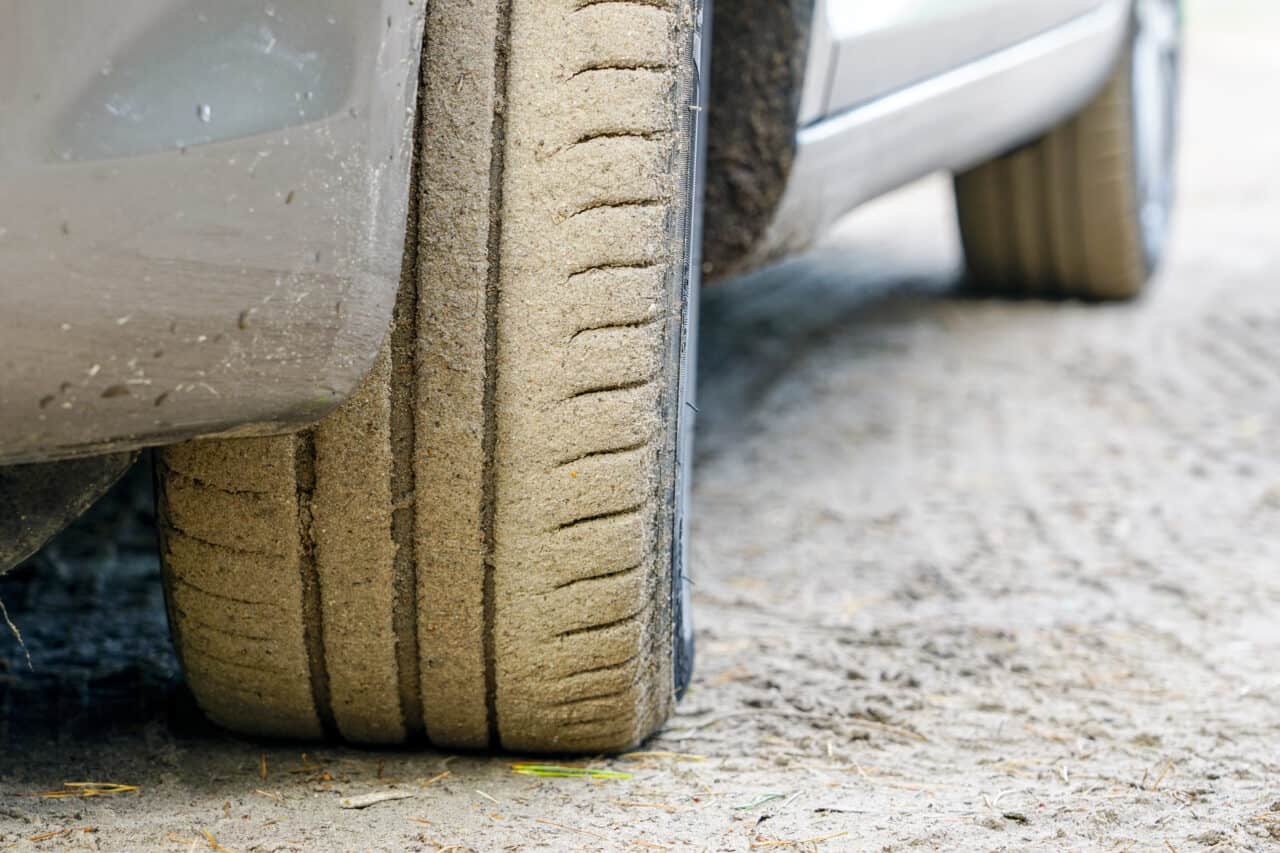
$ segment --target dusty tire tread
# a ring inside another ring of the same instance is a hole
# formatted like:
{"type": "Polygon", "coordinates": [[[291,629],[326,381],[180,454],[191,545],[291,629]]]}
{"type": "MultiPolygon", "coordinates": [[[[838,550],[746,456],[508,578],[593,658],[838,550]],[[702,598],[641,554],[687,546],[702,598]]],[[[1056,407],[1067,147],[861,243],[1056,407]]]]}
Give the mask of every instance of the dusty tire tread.
{"type": "Polygon", "coordinates": [[[1135,173],[1128,59],[1123,56],[1102,91],[1078,114],[1033,142],[958,175],[955,182],[961,234],[972,286],[1013,295],[1123,300],[1139,293],[1150,274],[1137,225],[1135,173]]]}
{"type": "Polygon", "coordinates": [[[159,469],[171,622],[195,697],[215,721],[249,733],[312,737],[324,732],[367,744],[430,740],[444,746],[599,752],[632,746],[661,723],[673,702],[670,574],[676,357],[683,241],[685,186],[672,178],[687,155],[687,2],[494,0],[487,5],[441,2],[428,8],[422,86],[409,245],[392,329],[373,372],[352,399],[315,428],[298,436],[189,443],[166,451],[159,469]],[[235,674],[259,673],[230,693],[235,674]],[[561,52],[541,47],[558,32],[561,52]]]}

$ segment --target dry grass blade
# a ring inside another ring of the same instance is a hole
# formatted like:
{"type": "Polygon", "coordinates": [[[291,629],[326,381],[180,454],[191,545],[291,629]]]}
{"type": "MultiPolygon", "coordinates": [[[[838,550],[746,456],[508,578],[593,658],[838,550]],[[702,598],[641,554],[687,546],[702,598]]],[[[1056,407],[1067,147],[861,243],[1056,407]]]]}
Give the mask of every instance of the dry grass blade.
{"type": "Polygon", "coordinates": [[[735,810],[744,810],[754,808],[773,800],[780,799],[786,794],[774,792],[765,794],[750,802],[731,807],[735,810]]]}
{"type": "Polygon", "coordinates": [[[522,775],[549,778],[579,778],[602,779],[632,779],[632,774],[620,771],[543,764],[525,763],[517,763],[511,765],[513,772],[522,775]]]}

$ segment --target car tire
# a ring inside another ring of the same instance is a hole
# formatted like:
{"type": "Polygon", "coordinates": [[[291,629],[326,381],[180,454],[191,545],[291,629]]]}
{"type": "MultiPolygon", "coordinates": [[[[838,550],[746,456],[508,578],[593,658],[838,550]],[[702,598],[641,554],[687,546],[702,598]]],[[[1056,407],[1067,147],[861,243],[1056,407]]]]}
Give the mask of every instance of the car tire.
{"type": "Polygon", "coordinates": [[[157,466],[162,558],[172,630],[191,691],[210,719],[239,733],[296,738],[336,737],[368,744],[427,742],[448,747],[567,752],[614,751],[636,744],[663,723],[688,672],[688,622],[682,615],[682,537],[689,342],[686,327],[696,238],[699,1],[625,3],[552,0],[445,0],[428,4],[406,256],[394,321],[375,368],[355,395],[315,427],[296,435],[195,441],[165,449],[157,466]]]}
{"type": "Polygon", "coordinates": [[[1033,142],[957,176],[955,182],[960,228],[971,284],[975,289],[1039,297],[1069,297],[1098,300],[1131,298],[1140,292],[1159,264],[1163,252],[1173,197],[1180,19],[1176,0],[1135,0],[1128,45],[1102,91],[1076,115],[1033,142]]]}

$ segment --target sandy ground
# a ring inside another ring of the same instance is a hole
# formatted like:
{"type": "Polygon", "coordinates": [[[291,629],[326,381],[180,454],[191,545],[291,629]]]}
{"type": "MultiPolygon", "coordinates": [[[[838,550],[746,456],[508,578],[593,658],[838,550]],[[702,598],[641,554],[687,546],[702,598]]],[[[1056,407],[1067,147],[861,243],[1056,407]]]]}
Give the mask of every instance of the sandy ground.
{"type": "Polygon", "coordinates": [[[0,849],[205,850],[607,850],[632,848],[881,850],[1264,850],[1280,846],[1280,570],[1280,240],[1280,180],[1267,83],[1280,78],[1280,11],[1264,0],[1193,4],[1182,210],[1168,270],[1142,303],[1109,307],[980,301],[954,295],[958,259],[946,182],[929,181],[856,214],[822,251],[714,292],[705,305],[695,561],[700,662],[696,681],[668,729],[640,754],[588,762],[629,778],[539,779],[513,773],[512,758],[265,744],[238,740],[205,726],[180,687],[166,632],[149,531],[145,471],[0,586],[0,595],[26,636],[34,673],[11,638],[0,636],[0,849]],[[77,800],[29,796],[80,781],[132,784],[139,790],[77,800]],[[352,811],[343,798],[388,791],[410,796],[352,811]]]}

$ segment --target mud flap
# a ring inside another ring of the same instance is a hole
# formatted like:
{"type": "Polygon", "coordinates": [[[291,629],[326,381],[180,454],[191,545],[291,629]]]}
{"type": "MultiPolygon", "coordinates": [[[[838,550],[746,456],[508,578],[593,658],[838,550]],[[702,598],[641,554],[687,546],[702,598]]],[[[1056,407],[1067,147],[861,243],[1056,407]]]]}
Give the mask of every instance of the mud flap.
{"type": "Polygon", "coordinates": [[[0,573],[7,571],[28,557],[95,503],[128,469],[137,457],[136,451],[53,462],[0,467],[0,573]]]}

